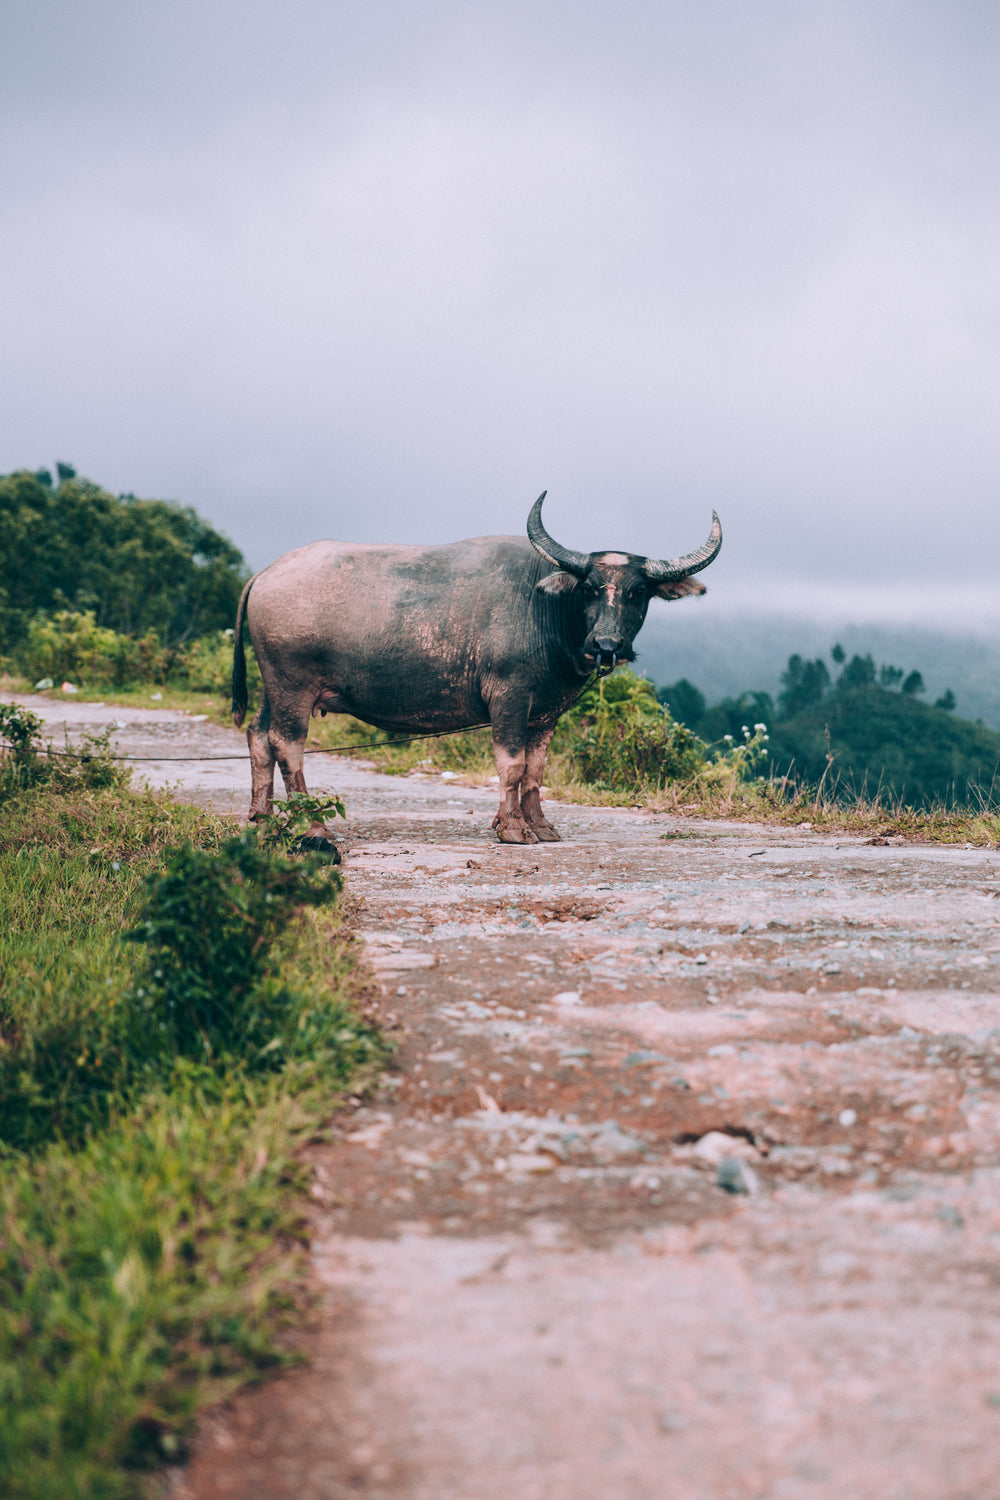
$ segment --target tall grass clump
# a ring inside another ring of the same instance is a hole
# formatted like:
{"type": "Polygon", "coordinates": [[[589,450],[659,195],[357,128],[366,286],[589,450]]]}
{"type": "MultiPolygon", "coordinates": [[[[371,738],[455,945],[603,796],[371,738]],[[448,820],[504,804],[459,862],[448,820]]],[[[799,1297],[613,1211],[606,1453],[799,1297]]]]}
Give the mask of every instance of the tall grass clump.
{"type": "Polygon", "coordinates": [[[287,846],[312,804],[279,813],[261,833],[238,833],[232,823],[124,785],[117,766],[49,758],[31,722],[6,714],[0,774],[0,1421],[0,1492],[6,1500],[133,1500],[143,1469],[179,1455],[200,1406],[288,1360],[281,1333],[301,1308],[304,1170],[298,1152],[347,1088],[361,1087],[383,1058],[378,1036],[358,1011],[351,944],[336,915],[340,878],[319,856],[293,858],[287,846]]]}
{"type": "Polygon", "coordinates": [[[559,724],[552,745],[555,773],[548,778],[555,784],[581,782],[600,792],[635,794],[640,791],[656,790],[673,781],[688,781],[702,773],[709,762],[706,747],[690,730],[676,723],[657,700],[653,683],[626,668],[592,682],[559,724]]]}

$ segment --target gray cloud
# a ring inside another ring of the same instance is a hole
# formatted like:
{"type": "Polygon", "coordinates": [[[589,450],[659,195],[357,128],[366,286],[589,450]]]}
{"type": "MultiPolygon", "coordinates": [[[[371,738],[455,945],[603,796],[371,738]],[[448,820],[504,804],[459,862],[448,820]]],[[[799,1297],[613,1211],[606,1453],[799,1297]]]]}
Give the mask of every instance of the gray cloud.
{"type": "Polygon", "coordinates": [[[257,564],[316,535],[435,540],[520,527],[537,490],[550,487],[549,525],[572,545],[682,551],[700,542],[715,504],[728,539],[711,579],[714,597],[849,592],[919,601],[930,589],[974,613],[995,582],[998,353],[996,11],[982,4],[646,5],[290,4],[32,5],[4,18],[0,232],[4,345],[0,470],[65,458],[110,487],[183,498],[223,525],[257,564]]]}

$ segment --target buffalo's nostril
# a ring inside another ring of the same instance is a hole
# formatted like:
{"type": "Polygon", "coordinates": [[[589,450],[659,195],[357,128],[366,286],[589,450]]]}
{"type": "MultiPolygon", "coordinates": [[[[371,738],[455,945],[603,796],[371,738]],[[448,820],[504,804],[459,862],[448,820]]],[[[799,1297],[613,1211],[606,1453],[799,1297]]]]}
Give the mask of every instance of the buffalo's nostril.
{"type": "Polygon", "coordinates": [[[600,651],[605,654],[618,654],[621,650],[622,642],[620,638],[615,638],[603,637],[595,639],[595,644],[600,651]]]}

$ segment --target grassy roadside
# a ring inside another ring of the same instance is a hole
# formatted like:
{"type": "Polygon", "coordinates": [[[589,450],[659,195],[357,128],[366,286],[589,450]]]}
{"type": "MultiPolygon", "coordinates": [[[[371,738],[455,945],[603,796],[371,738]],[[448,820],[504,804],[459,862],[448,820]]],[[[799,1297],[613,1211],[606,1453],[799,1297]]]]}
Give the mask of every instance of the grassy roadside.
{"type": "Polygon", "coordinates": [[[128,1500],[142,1493],[141,1472],[179,1454],[201,1406],[288,1360],[286,1332],[305,1308],[302,1142],[324,1126],[338,1097],[364,1086],[385,1059],[378,1036],[362,1016],[351,940],[336,911],[337,873],[265,848],[224,820],[151,793],[137,794],[101,759],[32,780],[0,762],[0,1407],[0,1493],[8,1500],[128,1500]]]}

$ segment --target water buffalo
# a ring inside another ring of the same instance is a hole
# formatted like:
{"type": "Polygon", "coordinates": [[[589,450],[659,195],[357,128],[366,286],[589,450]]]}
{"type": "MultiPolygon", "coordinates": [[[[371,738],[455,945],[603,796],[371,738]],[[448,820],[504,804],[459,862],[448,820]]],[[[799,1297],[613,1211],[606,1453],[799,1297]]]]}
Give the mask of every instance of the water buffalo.
{"type": "MultiPolygon", "coordinates": [[[[363,545],[323,540],[289,552],[251,579],[240,598],[235,629],[232,698],[233,721],[241,726],[248,706],[242,628],[245,617],[263,680],[262,705],[248,728],[252,776],[251,820],[270,810],[276,759],[288,793],[305,791],[303,752],[310,714],[348,713],[387,732],[441,732],[490,723],[502,798],[493,826],[504,843],[531,844],[560,838],[542,810],[540,793],[548,746],[560,715],[571,705],[596,667],[633,659],[632,645],[653,596],[669,600],[705,592],[693,575],[713,561],[722,543],[717,514],[706,544],[686,556],[664,561],[613,551],[586,553],[563,548],[548,535],[541,520],[543,492],[528,515],[527,538],[495,535],[441,546],[363,545]]],[[[335,853],[328,829],[315,823],[305,843],[335,853]]]]}

